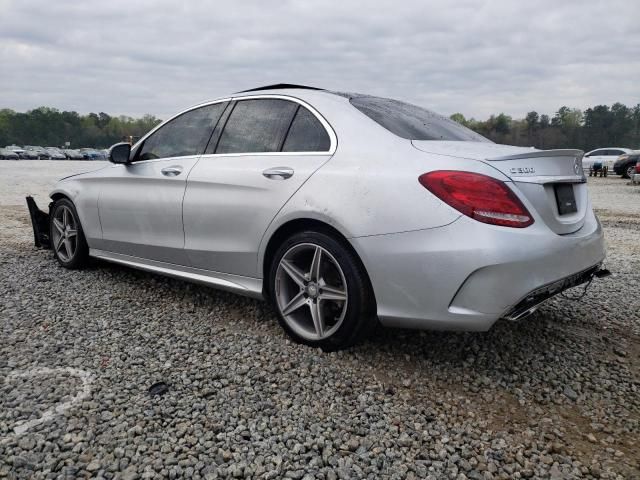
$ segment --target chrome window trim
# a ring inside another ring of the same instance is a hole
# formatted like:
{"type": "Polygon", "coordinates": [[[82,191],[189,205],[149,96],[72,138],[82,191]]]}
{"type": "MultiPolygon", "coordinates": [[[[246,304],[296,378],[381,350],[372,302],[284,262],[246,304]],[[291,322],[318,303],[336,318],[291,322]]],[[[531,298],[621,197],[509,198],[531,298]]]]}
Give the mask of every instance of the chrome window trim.
{"type": "MultiPolygon", "coordinates": [[[[278,152],[249,152],[217,154],[200,154],[199,158],[219,157],[228,156],[289,156],[294,155],[298,156],[305,155],[333,155],[337,148],[337,137],[333,128],[325,118],[311,105],[305,101],[299,98],[287,95],[277,94],[263,94],[259,95],[235,96],[202,103],[192,106],[174,115],[165,121],[155,127],[133,145],[132,150],[136,149],[144,141],[162,127],[176,118],[193,110],[203,107],[225,102],[258,99],[279,99],[291,101],[305,107],[315,116],[325,129],[330,139],[330,147],[328,151],[278,152]]],[[[185,157],[165,157],[167,158],[134,161],[126,165],[137,164],[183,158],[185,157]]]]}
{"type": "Polygon", "coordinates": [[[317,111],[312,105],[301,99],[293,96],[280,94],[262,94],[258,95],[236,96],[231,99],[237,101],[259,99],[279,99],[291,101],[305,107],[315,116],[325,129],[330,139],[330,145],[329,149],[325,151],[303,152],[247,152],[228,154],[212,154],[215,155],[262,155],[266,154],[279,155],[293,154],[298,155],[306,154],[323,155],[333,155],[337,148],[337,137],[333,128],[320,112],[317,111]]]}
{"type": "MultiPolygon", "coordinates": [[[[226,98],[206,102],[195,105],[181,111],[158,125],[151,130],[134,144],[131,149],[133,150],[150,136],[162,127],[176,118],[184,114],[196,109],[207,106],[231,101],[232,100],[231,96],[226,98]]],[[[171,158],[179,158],[177,157],[168,157],[171,158]]]]}

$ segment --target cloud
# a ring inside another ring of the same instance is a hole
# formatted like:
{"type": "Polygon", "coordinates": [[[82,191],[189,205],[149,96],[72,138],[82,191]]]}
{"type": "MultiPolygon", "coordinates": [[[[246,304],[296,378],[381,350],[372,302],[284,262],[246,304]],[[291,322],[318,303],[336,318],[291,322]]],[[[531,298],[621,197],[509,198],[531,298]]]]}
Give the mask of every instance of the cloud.
{"type": "Polygon", "coordinates": [[[640,76],[640,31],[637,27],[640,3],[626,0],[513,2],[509,1],[376,1],[336,2],[315,0],[268,2],[146,1],[0,0],[0,15],[4,21],[0,34],[0,107],[24,110],[42,105],[83,112],[94,111],[135,115],[149,113],[165,117],[191,104],[247,88],[278,82],[307,84],[345,91],[358,91],[403,99],[446,114],[458,112],[481,119],[499,111],[521,118],[529,109],[552,114],[561,104],[581,108],[618,101],[631,105],[640,102],[637,80],[640,76]]]}

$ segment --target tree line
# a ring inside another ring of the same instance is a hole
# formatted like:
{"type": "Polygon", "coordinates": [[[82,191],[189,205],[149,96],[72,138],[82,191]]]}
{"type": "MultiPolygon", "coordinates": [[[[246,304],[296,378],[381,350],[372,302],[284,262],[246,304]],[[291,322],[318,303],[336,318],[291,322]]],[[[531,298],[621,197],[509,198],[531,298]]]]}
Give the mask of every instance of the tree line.
{"type": "Polygon", "coordinates": [[[70,142],[71,148],[91,147],[96,148],[106,148],[113,144],[122,141],[126,136],[140,137],[162,121],[151,115],[145,115],[140,118],[134,118],[127,116],[111,116],[103,112],[81,115],[74,111],[60,111],[54,108],[42,107],[22,113],[7,109],[0,110],[0,148],[10,144],[25,145],[52,146],[64,146],[65,142],[70,142]]]}
{"type": "MultiPolygon", "coordinates": [[[[486,120],[466,119],[462,113],[452,114],[451,118],[498,143],[522,146],[534,146],[541,149],[562,148],[578,148],[586,151],[600,147],[613,146],[640,149],[640,104],[630,108],[619,102],[611,106],[601,105],[583,110],[563,106],[551,116],[533,111],[529,112],[524,119],[515,119],[503,113],[492,115],[486,120]]],[[[60,111],[54,108],[41,107],[22,113],[7,109],[0,110],[0,146],[12,144],[22,145],[63,146],[68,140],[72,148],[85,147],[105,148],[129,136],[140,137],[162,121],[151,114],[136,119],[128,116],[111,116],[103,112],[81,115],[74,111],[60,111]]]]}
{"type": "Polygon", "coordinates": [[[587,151],[600,147],[613,146],[640,149],[640,104],[633,107],[628,107],[620,103],[616,103],[611,106],[599,105],[583,110],[562,106],[551,116],[534,111],[528,112],[524,119],[514,119],[503,113],[492,115],[486,121],[479,121],[472,118],[466,119],[461,113],[451,114],[452,119],[498,143],[522,146],[532,146],[542,149],[565,148],[576,148],[587,151]]]}

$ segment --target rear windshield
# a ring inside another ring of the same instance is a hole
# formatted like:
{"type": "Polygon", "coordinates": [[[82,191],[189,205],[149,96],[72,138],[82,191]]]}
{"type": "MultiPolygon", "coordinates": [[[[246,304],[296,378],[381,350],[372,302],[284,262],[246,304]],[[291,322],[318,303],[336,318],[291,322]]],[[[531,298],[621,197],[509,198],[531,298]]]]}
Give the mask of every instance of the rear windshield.
{"type": "Polygon", "coordinates": [[[450,119],[418,106],[391,99],[371,96],[355,96],[350,98],[351,105],[391,132],[403,138],[417,140],[479,141],[488,142],[491,141],[450,119]]]}

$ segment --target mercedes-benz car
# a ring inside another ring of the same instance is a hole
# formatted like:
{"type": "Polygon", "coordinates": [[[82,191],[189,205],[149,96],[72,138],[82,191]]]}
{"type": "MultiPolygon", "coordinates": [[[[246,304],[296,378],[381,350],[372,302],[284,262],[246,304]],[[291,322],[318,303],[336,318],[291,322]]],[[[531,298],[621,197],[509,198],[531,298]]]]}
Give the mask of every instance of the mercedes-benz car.
{"type": "Polygon", "coordinates": [[[110,149],[110,166],[61,180],[52,192],[49,212],[43,212],[28,198],[37,244],[50,245],[58,262],[65,268],[81,268],[92,257],[272,301],[282,327],[297,341],[330,350],[350,345],[367,335],[379,321],[385,326],[427,329],[486,331],[499,319],[521,320],[547,298],[599,275],[605,254],[602,229],[591,208],[579,150],[540,150],[496,144],[449,119],[414,105],[385,98],[288,85],[277,85],[242,92],[188,108],[153,129],[135,145],[117,144],[110,149]]]}

